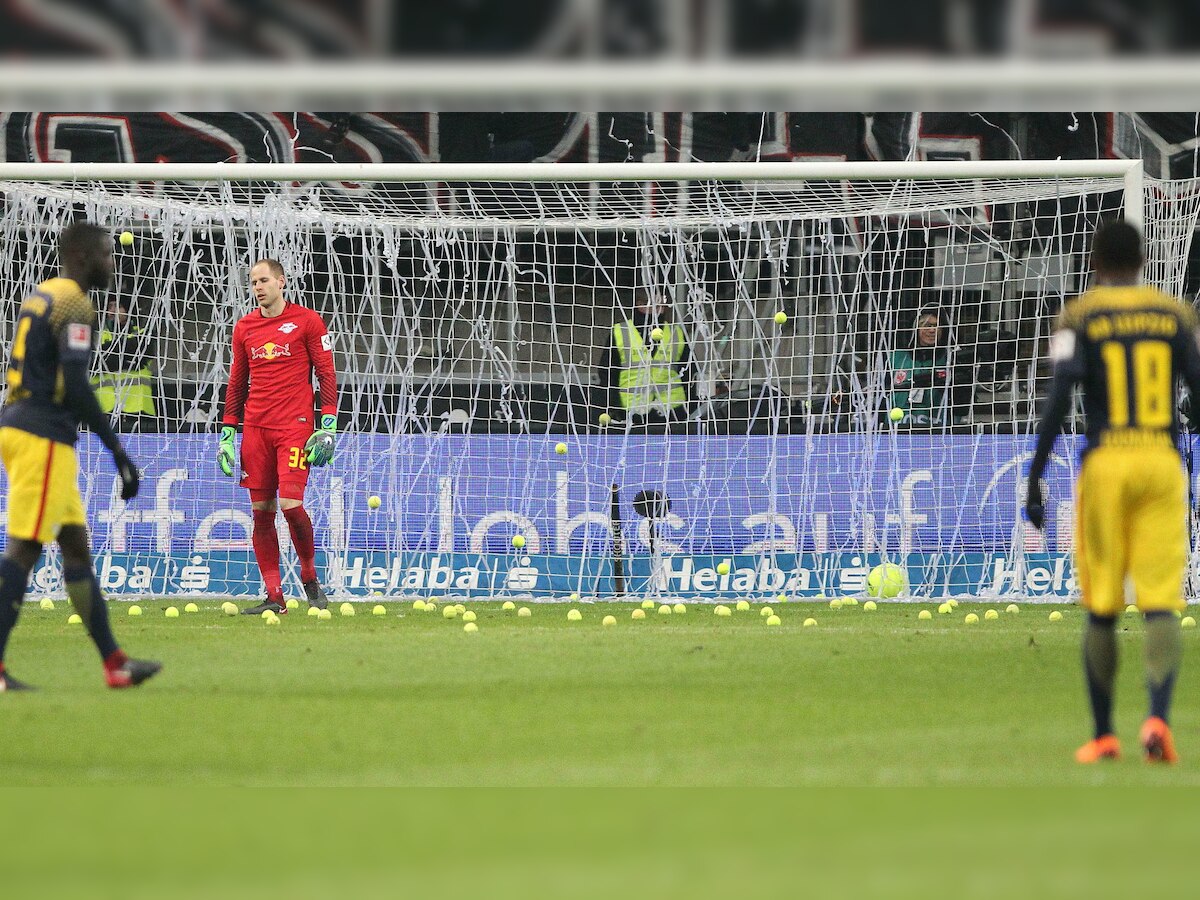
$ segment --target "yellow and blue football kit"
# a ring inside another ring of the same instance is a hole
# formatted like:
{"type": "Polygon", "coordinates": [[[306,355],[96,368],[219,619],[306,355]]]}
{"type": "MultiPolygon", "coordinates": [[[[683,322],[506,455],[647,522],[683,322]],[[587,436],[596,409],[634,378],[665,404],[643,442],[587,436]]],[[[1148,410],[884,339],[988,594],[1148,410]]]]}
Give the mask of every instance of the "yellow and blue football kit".
{"type": "Polygon", "coordinates": [[[91,301],[74,280],[55,277],[42,283],[22,304],[8,357],[6,402],[0,412],[0,455],[8,477],[7,530],[11,537],[44,543],[54,540],[63,525],[85,525],[84,509],[78,486],[75,445],[81,420],[90,426],[111,450],[120,448],[106,416],[100,410],[86,376],[98,320],[91,301]]]}
{"type": "Polygon", "coordinates": [[[1187,484],[1178,448],[1177,383],[1182,376],[1194,390],[1200,386],[1200,319],[1193,308],[1148,286],[1103,286],[1089,291],[1065,305],[1050,349],[1055,368],[1054,385],[1043,416],[1035,462],[1044,460],[1069,408],[1072,386],[1081,385],[1086,425],[1086,443],[1076,490],[1075,557],[1083,604],[1096,616],[1116,616],[1124,606],[1126,577],[1132,580],[1138,607],[1143,611],[1183,609],[1183,583],[1187,560],[1187,484]]]}

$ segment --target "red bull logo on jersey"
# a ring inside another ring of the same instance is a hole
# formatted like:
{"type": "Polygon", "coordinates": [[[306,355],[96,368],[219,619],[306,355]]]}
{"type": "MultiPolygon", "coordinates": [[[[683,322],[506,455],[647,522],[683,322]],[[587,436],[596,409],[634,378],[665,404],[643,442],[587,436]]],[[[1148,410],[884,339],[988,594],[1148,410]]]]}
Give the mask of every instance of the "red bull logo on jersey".
{"type": "Polygon", "coordinates": [[[290,344],[280,344],[272,342],[268,342],[260,347],[253,348],[249,357],[253,360],[263,359],[269,361],[284,357],[291,357],[290,344]]]}

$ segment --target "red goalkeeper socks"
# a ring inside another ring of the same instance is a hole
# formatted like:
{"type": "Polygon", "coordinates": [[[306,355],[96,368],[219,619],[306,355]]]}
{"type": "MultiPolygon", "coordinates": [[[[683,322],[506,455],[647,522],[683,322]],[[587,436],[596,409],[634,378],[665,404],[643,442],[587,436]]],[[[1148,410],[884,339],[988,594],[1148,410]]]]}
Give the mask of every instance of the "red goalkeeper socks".
{"type": "Polygon", "coordinates": [[[280,556],[278,535],[275,524],[275,515],[273,511],[253,510],[253,547],[268,599],[281,600],[282,594],[280,567],[280,556]]]}
{"type": "Polygon", "coordinates": [[[314,562],[315,550],[312,520],[303,506],[297,506],[283,511],[284,516],[288,523],[292,541],[300,563],[300,574],[302,582],[307,582],[317,579],[316,571],[314,562]]]}

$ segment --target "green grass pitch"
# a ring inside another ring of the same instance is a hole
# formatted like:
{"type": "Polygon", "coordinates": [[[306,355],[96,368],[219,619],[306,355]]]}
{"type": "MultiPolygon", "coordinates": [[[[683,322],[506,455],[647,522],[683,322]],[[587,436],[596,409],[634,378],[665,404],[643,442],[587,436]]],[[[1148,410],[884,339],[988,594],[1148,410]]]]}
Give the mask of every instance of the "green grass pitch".
{"type": "Polygon", "coordinates": [[[1148,767],[1139,760],[1135,738],[1145,702],[1141,671],[1141,622],[1129,615],[1120,624],[1121,667],[1116,717],[1127,759],[1098,767],[1079,767],[1070,760],[1073,749],[1090,735],[1078,650],[1082,613],[1076,608],[1028,604],[988,622],[983,605],[966,604],[943,616],[933,604],[881,604],[875,612],[805,603],[775,604],[783,624],[768,628],[757,606],[720,619],[709,605],[689,605],[686,614],[631,620],[632,604],[581,604],[583,621],[568,622],[566,604],[533,604],[530,619],[501,610],[499,602],[471,603],[480,631],[466,635],[462,622],[390,602],[383,618],[357,603],[355,616],[319,621],[295,609],[275,627],[255,618],[223,616],[217,603],[203,603],[199,613],[165,618],[166,601],[153,601],[140,618],[127,617],[128,603],[111,604],[116,635],[130,653],[164,660],[164,674],[136,691],[104,689],[96,653],[62,601],[52,612],[28,603],[9,646],[8,663],[15,675],[40,687],[37,693],[0,696],[0,784],[461,785],[919,785],[1200,784],[1200,667],[1194,665],[1200,630],[1188,630],[1173,722],[1183,762],[1172,770],[1148,767]],[[963,624],[968,611],[980,614],[978,625],[963,624]],[[920,609],[934,609],[932,621],[917,620],[920,609]],[[1048,621],[1052,608],[1063,611],[1063,621],[1048,621]],[[606,614],[616,615],[616,626],[600,625],[606,614]]]}

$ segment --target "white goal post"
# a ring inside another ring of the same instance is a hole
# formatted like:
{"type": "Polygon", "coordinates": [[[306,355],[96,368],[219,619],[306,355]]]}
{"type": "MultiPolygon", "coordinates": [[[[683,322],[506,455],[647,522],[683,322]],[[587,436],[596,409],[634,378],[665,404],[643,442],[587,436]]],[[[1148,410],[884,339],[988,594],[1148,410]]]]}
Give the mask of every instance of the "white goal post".
{"type": "MultiPolygon", "coordinates": [[[[270,255],[286,268],[289,298],[320,311],[335,338],[341,434],[333,466],[311,473],[307,502],[317,528],[320,573],[336,596],[669,596],[702,601],[745,596],[814,599],[863,593],[870,569],[888,562],[907,572],[901,597],[1070,597],[1074,437],[1067,435],[1050,473],[1051,524],[1045,537],[1022,528],[1016,510],[1039,391],[1046,377],[1045,342],[1061,302],[1086,287],[1088,238],[1101,218],[1120,214],[1147,230],[1150,281],[1180,294],[1200,205],[1196,183],[1145,180],[1139,160],[828,163],[426,164],[0,164],[0,336],[7,347],[19,300],[56,268],[53,234],[76,215],[137,236],[132,247],[117,247],[117,284],[97,305],[114,343],[100,349],[98,379],[152,371],[155,411],[114,410],[132,454],[147,472],[142,496],[122,504],[106,456],[91,438],[81,440],[82,477],[101,580],[112,596],[258,594],[245,492],[221,476],[214,460],[232,324],[253,307],[246,279],[251,262],[270,255]],[[625,536],[617,558],[613,527],[625,536]]],[[[59,589],[53,554],[34,578],[38,592],[59,589]]]]}

